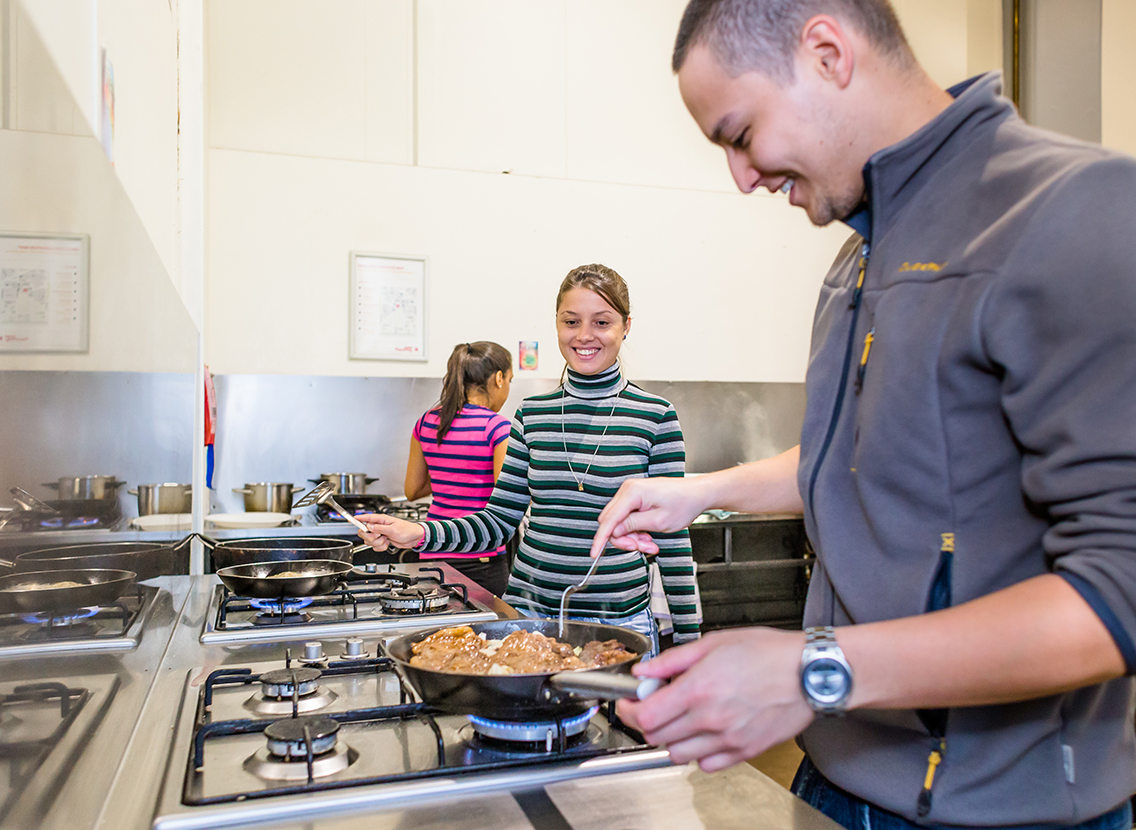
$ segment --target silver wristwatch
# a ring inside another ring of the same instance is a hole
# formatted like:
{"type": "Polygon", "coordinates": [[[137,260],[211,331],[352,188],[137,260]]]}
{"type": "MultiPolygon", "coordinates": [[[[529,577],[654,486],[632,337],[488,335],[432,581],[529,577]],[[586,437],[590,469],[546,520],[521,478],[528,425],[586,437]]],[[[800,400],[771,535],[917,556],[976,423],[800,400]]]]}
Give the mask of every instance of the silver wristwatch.
{"type": "Polygon", "coordinates": [[[852,670],[843,652],[836,642],[834,629],[830,626],[806,628],[806,642],[801,661],[800,675],[801,687],[806,701],[813,711],[825,715],[840,715],[844,713],[852,688],[852,670]]]}

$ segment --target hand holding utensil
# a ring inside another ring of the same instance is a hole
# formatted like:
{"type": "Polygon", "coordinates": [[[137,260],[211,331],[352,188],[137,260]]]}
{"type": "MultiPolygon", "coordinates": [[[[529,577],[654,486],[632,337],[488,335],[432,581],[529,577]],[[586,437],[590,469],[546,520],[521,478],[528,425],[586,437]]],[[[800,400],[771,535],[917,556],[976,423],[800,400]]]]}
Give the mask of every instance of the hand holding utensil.
{"type": "Polygon", "coordinates": [[[335,487],[331,482],[325,480],[293,504],[293,509],[306,507],[315,504],[325,504],[360,530],[369,533],[369,528],[335,501],[334,497],[335,487]]]}
{"type": "Polygon", "coordinates": [[[564,639],[566,631],[566,613],[569,600],[571,596],[584,588],[592,577],[596,570],[602,555],[602,551],[594,557],[591,565],[581,581],[566,588],[562,595],[559,614],[559,638],[564,639]]]}

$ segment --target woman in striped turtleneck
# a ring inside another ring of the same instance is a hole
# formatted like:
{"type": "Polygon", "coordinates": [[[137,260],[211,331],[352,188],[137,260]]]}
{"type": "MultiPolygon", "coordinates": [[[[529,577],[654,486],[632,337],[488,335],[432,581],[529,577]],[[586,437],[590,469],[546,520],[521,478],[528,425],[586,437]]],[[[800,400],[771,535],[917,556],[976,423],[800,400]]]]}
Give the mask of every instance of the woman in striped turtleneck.
{"type": "MultiPolygon", "coordinates": [[[[393,544],[422,551],[453,552],[490,549],[506,542],[516,531],[527,508],[532,508],[503,599],[531,616],[556,616],[563,589],[579,581],[592,563],[588,553],[601,510],[627,479],[659,476],[682,477],[686,453],[676,412],[670,403],[627,382],[621,371],[618,352],[631,326],[628,286],[614,270],[598,264],[572,269],[561,284],[556,305],[558,345],[567,362],[566,379],[554,392],[525,399],[514,415],[504,466],[488,503],[482,510],[454,520],[414,523],[376,514],[360,517],[372,529],[362,537],[378,550],[393,544]]],[[[648,566],[641,553],[608,547],[592,581],[570,601],[571,618],[627,626],[658,640],[651,611],[648,566]]],[[[664,593],[672,616],[676,643],[698,638],[700,618],[688,532],[654,534],[664,593]]]]}

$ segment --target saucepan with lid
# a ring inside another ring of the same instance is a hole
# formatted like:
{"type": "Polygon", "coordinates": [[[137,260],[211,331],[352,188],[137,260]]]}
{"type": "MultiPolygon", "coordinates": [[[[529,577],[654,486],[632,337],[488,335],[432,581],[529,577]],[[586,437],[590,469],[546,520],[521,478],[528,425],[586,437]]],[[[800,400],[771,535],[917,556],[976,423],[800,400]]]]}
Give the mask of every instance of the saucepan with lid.
{"type": "Polygon", "coordinates": [[[646,636],[626,628],[610,625],[568,621],[564,637],[559,637],[557,620],[520,619],[473,623],[469,627],[477,634],[485,634],[487,640],[503,639],[514,631],[536,632],[575,647],[581,647],[594,640],[617,640],[638,658],[607,666],[550,673],[496,675],[475,675],[437,671],[411,665],[412,647],[440,629],[436,628],[397,637],[385,644],[384,649],[424,702],[449,713],[472,715],[493,720],[520,722],[563,719],[585,712],[599,701],[626,698],[643,699],[659,686],[658,680],[637,678],[631,675],[631,668],[652,645],[646,636]]]}

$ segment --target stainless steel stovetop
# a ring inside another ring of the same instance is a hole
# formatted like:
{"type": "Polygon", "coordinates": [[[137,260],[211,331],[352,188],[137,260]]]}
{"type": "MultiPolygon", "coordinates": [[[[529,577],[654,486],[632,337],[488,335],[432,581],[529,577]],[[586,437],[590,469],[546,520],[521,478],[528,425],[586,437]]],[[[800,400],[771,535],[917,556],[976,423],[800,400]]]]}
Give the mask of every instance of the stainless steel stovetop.
{"type": "Polygon", "coordinates": [[[385,566],[369,571],[358,568],[333,594],[310,599],[285,601],[282,614],[279,603],[243,598],[233,595],[221,584],[214,588],[199,640],[205,645],[250,642],[283,642],[306,638],[325,638],[382,633],[396,633],[436,626],[457,625],[497,619],[497,615],[486,603],[470,592],[467,582],[444,574],[441,568],[413,565],[409,566],[385,566]]]}
{"type": "MultiPolygon", "coordinates": [[[[519,742],[480,735],[465,717],[442,714],[419,703],[386,658],[365,657],[352,661],[332,660],[313,668],[294,659],[207,671],[198,667],[188,673],[169,766],[153,826],[159,830],[179,830],[266,825],[364,813],[393,806],[405,807],[472,793],[482,794],[605,774],[670,766],[667,752],[643,744],[641,736],[621,726],[611,711],[593,711],[571,722],[524,727],[519,742]],[[274,730],[299,736],[291,745],[274,730]]],[[[482,727],[496,735],[501,724],[482,727]]]]}
{"type": "Polygon", "coordinates": [[[114,603],[104,606],[79,609],[65,614],[0,614],[0,659],[21,657],[30,658],[61,654],[88,654],[132,651],[138,647],[159,593],[158,587],[139,583],[114,603]]]}

